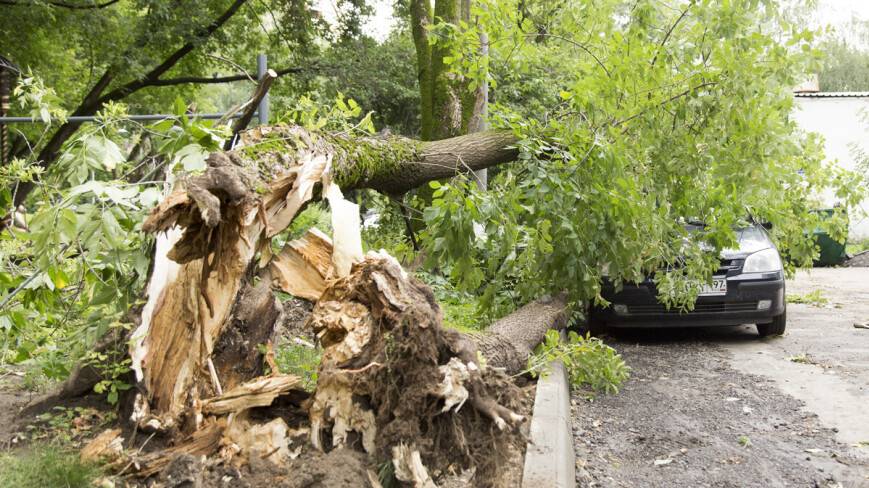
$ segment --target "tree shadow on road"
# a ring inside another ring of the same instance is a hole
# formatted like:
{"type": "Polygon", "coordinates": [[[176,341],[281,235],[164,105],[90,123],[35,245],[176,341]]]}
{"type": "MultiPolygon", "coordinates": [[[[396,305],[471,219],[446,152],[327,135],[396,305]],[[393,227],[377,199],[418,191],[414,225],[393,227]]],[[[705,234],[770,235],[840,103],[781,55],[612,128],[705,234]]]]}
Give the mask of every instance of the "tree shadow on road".
{"type": "Polygon", "coordinates": [[[714,344],[730,344],[763,341],[776,341],[777,337],[763,338],[758,337],[757,331],[753,323],[734,326],[700,327],[679,327],[641,328],[609,328],[600,336],[606,340],[614,340],[619,343],[658,344],[693,342],[702,342],[714,344]]]}

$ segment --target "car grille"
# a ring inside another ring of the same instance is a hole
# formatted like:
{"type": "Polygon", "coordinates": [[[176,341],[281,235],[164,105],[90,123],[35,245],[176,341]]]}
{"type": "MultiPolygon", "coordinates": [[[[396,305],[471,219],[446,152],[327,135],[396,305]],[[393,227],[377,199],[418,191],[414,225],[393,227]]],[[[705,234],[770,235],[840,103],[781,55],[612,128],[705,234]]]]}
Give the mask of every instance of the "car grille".
{"type": "Polygon", "coordinates": [[[693,311],[683,312],[678,309],[667,309],[663,304],[633,305],[628,305],[628,313],[631,315],[687,315],[699,313],[733,312],[744,311],[753,311],[757,310],[757,301],[746,301],[744,302],[714,303],[696,303],[693,311]]]}
{"type": "Polygon", "coordinates": [[[720,261],[720,265],[718,271],[714,274],[719,275],[729,275],[731,271],[736,271],[732,274],[738,274],[738,271],[741,270],[744,259],[723,259],[723,257],[720,261]]]}
{"type": "MultiPolygon", "coordinates": [[[[741,270],[745,260],[741,258],[733,259],[729,259],[721,258],[719,268],[714,274],[716,276],[723,275],[730,276],[738,274],[741,270]]],[[[665,270],[673,270],[682,268],[682,263],[676,263],[665,268],[665,270]]],[[[653,272],[652,276],[654,276],[653,272]]]]}

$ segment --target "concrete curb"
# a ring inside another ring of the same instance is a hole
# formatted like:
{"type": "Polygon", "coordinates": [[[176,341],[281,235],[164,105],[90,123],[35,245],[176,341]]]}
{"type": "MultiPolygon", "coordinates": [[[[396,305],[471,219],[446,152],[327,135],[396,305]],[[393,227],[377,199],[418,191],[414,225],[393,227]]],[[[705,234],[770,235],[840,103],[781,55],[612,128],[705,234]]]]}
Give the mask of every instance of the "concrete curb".
{"type": "Polygon", "coordinates": [[[538,380],[530,428],[530,441],[527,446],[522,481],[522,488],[573,488],[575,484],[575,456],[573,446],[573,437],[570,406],[570,389],[566,371],[561,361],[553,361],[549,367],[549,374],[538,380]]]}

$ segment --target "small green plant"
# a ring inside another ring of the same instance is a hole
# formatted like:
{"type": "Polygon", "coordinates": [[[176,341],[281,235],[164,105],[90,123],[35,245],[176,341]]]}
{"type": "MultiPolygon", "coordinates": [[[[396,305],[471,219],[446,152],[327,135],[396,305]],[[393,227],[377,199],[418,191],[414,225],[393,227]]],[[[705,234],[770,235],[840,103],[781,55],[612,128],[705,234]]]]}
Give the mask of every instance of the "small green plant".
{"type": "Polygon", "coordinates": [[[105,394],[109,404],[114,405],[118,403],[120,392],[128,390],[132,387],[124,378],[130,371],[131,360],[128,358],[118,358],[113,355],[100,352],[92,351],[85,356],[85,363],[90,364],[99,371],[102,378],[93,388],[94,392],[100,394],[105,394]]]}
{"type": "Polygon", "coordinates": [[[820,308],[826,305],[829,301],[829,299],[825,297],[822,290],[818,289],[803,295],[799,295],[795,294],[787,295],[787,302],[797,304],[807,304],[811,306],[820,308]]]}
{"type": "Polygon", "coordinates": [[[36,422],[25,427],[30,440],[38,441],[58,445],[68,445],[77,443],[80,439],[112,422],[117,418],[115,412],[104,412],[93,408],[81,407],[69,408],[58,406],[51,410],[36,417],[36,422]]]}
{"type": "Polygon", "coordinates": [[[378,478],[382,487],[385,488],[395,488],[399,483],[395,476],[395,467],[391,461],[385,461],[378,466],[378,478]]]}
{"type": "Polygon", "coordinates": [[[749,437],[744,435],[740,435],[738,439],[738,443],[743,447],[747,448],[752,446],[752,443],[749,437]]]}
{"type": "Polygon", "coordinates": [[[798,355],[789,357],[789,361],[801,364],[817,364],[808,354],[802,354],[798,355]]]}
{"type": "Polygon", "coordinates": [[[305,343],[300,340],[298,343],[285,343],[275,347],[275,361],[281,373],[288,374],[293,374],[299,376],[302,380],[303,387],[308,391],[313,391],[316,386],[318,375],[317,371],[320,364],[321,356],[321,350],[315,346],[305,343]]]}
{"type": "Polygon", "coordinates": [[[573,332],[569,333],[567,341],[561,342],[559,331],[549,330],[546,334],[544,342],[539,346],[529,359],[526,371],[535,376],[545,374],[548,364],[554,360],[562,361],[569,374],[571,384],[575,387],[586,385],[596,392],[617,393],[621,384],[629,377],[630,369],[615,349],[603,343],[600,339],[592,337],[588,334],[583,336],[573,332]]]}
{"type": "Polygon", "coordinates": [[[87,488],[93,486],[94,481],[101,473],[96,466],[82,463],[77,453],[73,451],[60,450],[55,446],[44,444],[32,445],[26,452],[20,452],[15,455],[9,453],[0,455],[0,486],[22,488],[44,488],[53,487],[76,488],[87,488]]]}

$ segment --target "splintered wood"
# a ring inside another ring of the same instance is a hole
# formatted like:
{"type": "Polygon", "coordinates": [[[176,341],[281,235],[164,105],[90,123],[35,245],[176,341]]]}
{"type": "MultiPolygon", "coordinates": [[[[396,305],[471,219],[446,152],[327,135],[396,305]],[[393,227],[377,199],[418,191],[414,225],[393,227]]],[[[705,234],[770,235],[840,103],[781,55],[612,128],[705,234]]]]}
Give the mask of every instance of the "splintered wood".
{"type": "Polygon", "coordinates": [[[251,408],[271,405],[275,398],[290,391],[300,385],[300,379],[292,375],[276,375],[257,379],[235,387],[219,396],[204,400],[201,405],[203,414],[219,415],[243,411],[251,408]]]}
{"type": "MultiPolygon", "coordinates": [[[[242,159],[238,152],[212,153],[204,174],[183,180],[165,200],[152,211],[143,226],[146,231],[159,233],[155,263],[163,265],[171,259],[170,272],[156,271],[147,288],[148,295],[140,323],[130,347],[132,367],[145,393],[135,414],[139,426],[160,430],[172,429],[190,420],[188,406],[198,399],[215,395],[219,384],[226,391],[253,377],[216,378],[214,372],[225,370],[225,365],[208,363],[225,328],[232,323],[257,254],[268,257],[269,237],[284,230],[312,195],[314,185],[324,179],[329,170],[334,149],[311,139],[307,131],[297,127],[283,127],[280,136],[299,141],[297,154],[284,155],[271,168],[267,182],[262,182],[263,161],[242,159]]],[[[270,269],[275,270],[275,279],[292,293],[314,300],[326,285],[333,254],[328,237],[311,233],[307,238],[324,246],[319,257],[305,253],[304,246],[287,249],[270,269]],[[288,278],[297,272],[302,279],[288,278]]],[[[243,137],[244,144],[258,144],[249,134],[243,137]]],[[[267,137],[269,128],[260,128],[257,135],[267,137]]]]}
{"type": "Polygon", "coordinates": [[[317,301],[327,285],[327,280],[334,278],[334,272],[332,264],[332,240],[316,228],[312,228],[301,238],[287,243],[278,255],[273,256],[270,264],[272,277],[277,287],[290,294],[313,301],[317,301]]]}
{"type": "Polygon", "coordinates": [[[176,457],[184,454],[196,456],[208,456],[217,452],[220,447],[226,425],[225,420],[220,420],[207,423],[194,432],[175,446],[133,459],[136,474],[141,477],[146,477],[161,471],[176,457]]]}

